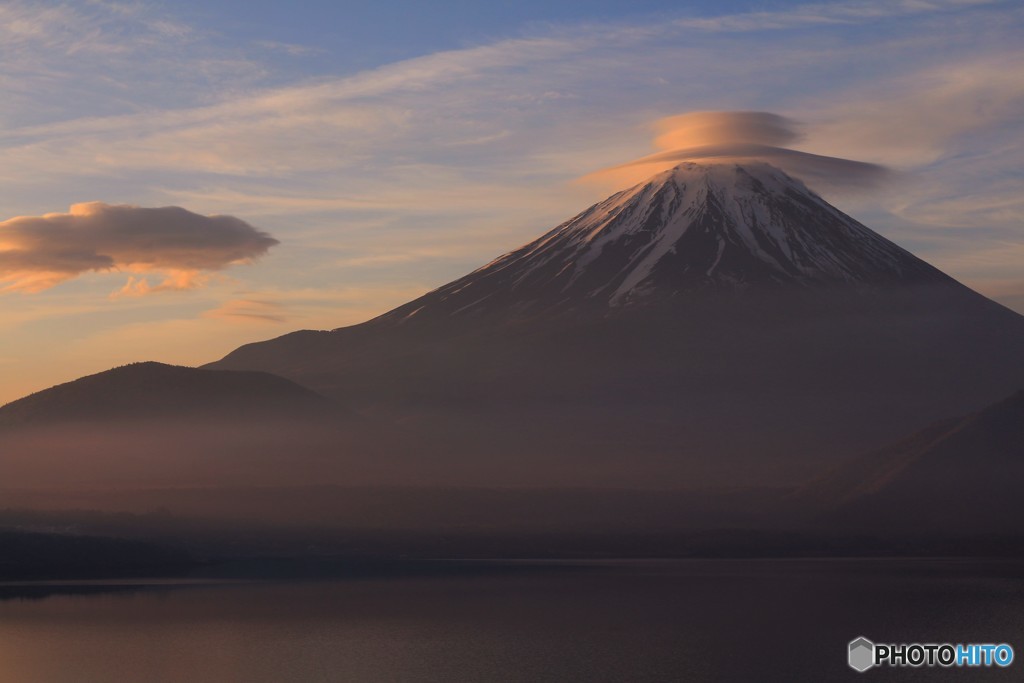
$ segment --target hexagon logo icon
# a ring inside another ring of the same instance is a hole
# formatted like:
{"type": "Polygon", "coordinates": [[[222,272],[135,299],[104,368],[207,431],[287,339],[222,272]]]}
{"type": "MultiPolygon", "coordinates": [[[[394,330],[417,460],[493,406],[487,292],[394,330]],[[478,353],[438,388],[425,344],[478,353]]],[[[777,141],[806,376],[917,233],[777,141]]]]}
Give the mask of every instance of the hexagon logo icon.
{"type": "Polygon", "coordinates": [[[859,672],[863,672],[874,666],[874,643],[863,637],[859,637],[848,644],[848,662],[850,667],[859,672]]]}

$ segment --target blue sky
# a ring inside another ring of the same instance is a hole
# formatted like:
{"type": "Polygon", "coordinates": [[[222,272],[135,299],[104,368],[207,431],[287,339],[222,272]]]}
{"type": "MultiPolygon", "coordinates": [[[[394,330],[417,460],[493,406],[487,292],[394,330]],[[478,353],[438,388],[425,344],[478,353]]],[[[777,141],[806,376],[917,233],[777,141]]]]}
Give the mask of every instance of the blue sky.
{"type": "MultiPolygon", "coordinates": [[[[37,2],[14,0],[0,5],[0,226],[0,254],[44,222],[10,223],[14,217],[42,217],[88,201],[149,207],[180,206],[199,215],[233,215],[281,244],[246,238],[251,250],[180,261],[133,262],[129,244],[109,266],[58,276],[22,261],[18,271],[0,257],[0,401],[120,363],[149,359],[198,365],[245,343],[302,328],[331,328],[363,320],[433,288],[534,237],[618,188],[581,180],[592,172],[653,153],[655,121],[692,111],[751,110],[777,113],[800,123],[800,150],[887,165],[895,171],[891,184],[869,191],[821,186],[825,197],[870,226],[995,299],[1024,311],[1024,47],[1024,6],[993,0],[899,0],[819,3],[403,2],[37,2]]],[[[74,214],[91,225],[114,213],[97,205],[74,214]]]]}
{"type": "Polygon", "coordinates": [[[415,2],[392,0],[373,2],[336,2],[308,1],[300,4],[269,1],[229,0],[215,3],[185,2],[175,4],[176,11],[189,23],[216,26],[219,33],[230,41],[258,43],[265,41],[321,50],[324,57],[317,59],[307,52],[306,67],[336,75],[346,69],[363,69],[428,53],[486,43],[514,35],[540,31],[553,24],[569,26],[584,22],[653,21],[681,16],[711,16],[723,12],[743,12],[764,3],[740,2],[666,2],[662,0],[636,0],[629,2],[602,0],[486,2],[471,0],[452,0],[445,2],[415,2]]]}

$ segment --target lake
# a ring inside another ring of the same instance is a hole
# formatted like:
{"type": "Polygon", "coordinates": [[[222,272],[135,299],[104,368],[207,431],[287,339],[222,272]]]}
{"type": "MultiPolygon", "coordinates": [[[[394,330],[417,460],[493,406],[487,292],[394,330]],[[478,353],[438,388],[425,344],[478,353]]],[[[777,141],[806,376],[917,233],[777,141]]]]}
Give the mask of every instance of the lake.
{"type": "Polygon", "coordinates": [[[490,564],[487,572],[459,571],[379,578],[122,584],[0,588],[0,679],[1,683],[53,682],[412,681],[735,681],[1021,680],[1023,660],[1006,670],[874,669],[860,675],[846,666],[846,643],[861,634],[877,642],[1008,642],[1024,658],[1024,566],[1020,562],[959,560],[698,560],[490,564]]]}

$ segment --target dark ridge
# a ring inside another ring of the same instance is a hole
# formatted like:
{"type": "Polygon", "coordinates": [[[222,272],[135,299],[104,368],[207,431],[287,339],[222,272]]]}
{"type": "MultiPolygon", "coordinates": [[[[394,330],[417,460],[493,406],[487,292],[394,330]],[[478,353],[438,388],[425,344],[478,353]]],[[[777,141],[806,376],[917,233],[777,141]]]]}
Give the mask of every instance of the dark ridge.
{"type": "Polygon", "coordinates": [[[992,533],[1020,532],[1024,527],[1024,391],[1019,391],[1006,399],[965,417],[940,421],[911,437],[848,462],[796,492],[793,498],[818,510],[824,524],[839,528],[883,528],[891,532],[951,532],[987,530],[992,533]]]}
{"type": "Polygon", "coordinates": [[[319,394],[285,378],[261,371],[222,371],[175,366],[154,362],[142,362],[123,366],[85,377],[38,392],[0,407],[0,426],[17,426],[56,422],[69,422],[132,418],[195,416],[214,418],[241,418],[270,413],[283,417],[317,416],[333,410],[331,402],[319,394]]]}

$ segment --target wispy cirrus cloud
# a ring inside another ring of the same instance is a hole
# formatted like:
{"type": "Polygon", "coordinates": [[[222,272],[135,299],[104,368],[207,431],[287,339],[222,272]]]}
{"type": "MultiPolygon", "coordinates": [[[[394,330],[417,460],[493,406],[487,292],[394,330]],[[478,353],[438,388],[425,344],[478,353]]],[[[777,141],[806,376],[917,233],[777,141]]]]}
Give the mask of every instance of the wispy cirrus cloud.
{"type": "Polygon", "coordinates": [[[278,323],[285,323],[295,318],[294,314],[281,304],[271,301],[252,299],[232,299],[225,302],[220,306],[203,313],[203,317],[224,319],[235,322],[278,323]]]}
{"type": "MultiPolygon", "coordinates": [[[[553,169],[570,175],[584,169],[583,150],[606,157],[594,165],[606,165],[615,146],[608,133],[624,123],[637,125],[672,111],[700,108],[700,103],[732,104],[737,92],[762,93],[778,81],[781,98],[789,82],[812,79],[811,89],[833,91],[844,83],[813,84],[814,74],[831,64],[844,69],[855,49],[861,60],[872,55],[871,37],[858,45],[832,44],[827,56],[796,38],[786,50],[751,43],[744,54],[722,55],[723,46],[699,38],[702,30],[693,19],[647,25],[596,25],[554,29],[546,35],[508,39],[485,45],[437,53],[375,68],[347,77],[221,96],[218,103],[98,117],[94,116],[40,126],[15,126],[0,135],[0,168],[18,169],[19,174],[65,172],[103,176],[133,171],[289,179],[304,173],[354,173],[358,179],[388,175],[379,162],[384,155],[394,163],[475,164],[486,155],[506,154],[505,165],[544,158],[544,147],[557,141],[578,159],[576,169],[553,169]],[[730,87],[727,97],[708,83],[728,74],[730,87]],[[608,116],[603,125],[592,117],[596,110],[608,116]]],[[[811,4],[781,11],[721,16],[714,21],[741,21],[768,27],[800,17],[831,17],[862,26],[890,17],[913,17],[916,22],[942,21],[947,13],[1001,3],[910,0],[903,2],[811,4]]],[[[933,49],[890,43],[884,47],[901,65],[888,80],[915,72],[915,52],[933,49]]],[[[372,202],[371,191],[355,199],[372,202]]]]}
{"type": "Polygon", "coordinates": [[[5,95],[0,101],[0,120],[8,127],[69,120],[71,111],[84,118],[114,116],[128,112],[192,104],[264,81],[268,70],[240,48],[221,43],[212,34],[177,19],[167,8],[146,1],[33,2],[29,0],[8,0],[0,5],[0,81],[5,95]],[[68,101],[75,103],[69,113],[68,101]]]}
{"type": "Polygon", "coordinates": [[[325,52],[322,48],[318,48],[300,44],[277,41],[265,40],[260,40],[255,43],[256,47],[275,52],[280,52],[292,57],[296,57],[325,52]]]}
{"type": "Polygon", "coordinates": [[[676,26],[715,32],[738,32],[776,30],[843,24],[861,24],[888,18],[901,17],[947,12],[986,6],[1004,4],[1002,0],[861,0],[856,2],[810,3],[786,9],[747,12],[703,18],[688,18],[675,21],[676,26]]]}

